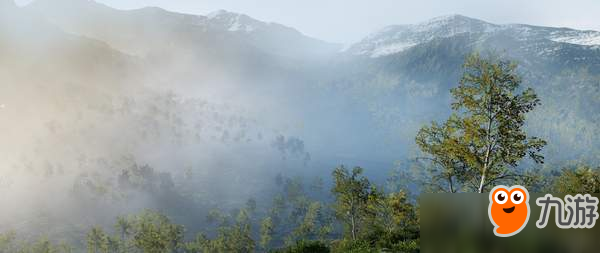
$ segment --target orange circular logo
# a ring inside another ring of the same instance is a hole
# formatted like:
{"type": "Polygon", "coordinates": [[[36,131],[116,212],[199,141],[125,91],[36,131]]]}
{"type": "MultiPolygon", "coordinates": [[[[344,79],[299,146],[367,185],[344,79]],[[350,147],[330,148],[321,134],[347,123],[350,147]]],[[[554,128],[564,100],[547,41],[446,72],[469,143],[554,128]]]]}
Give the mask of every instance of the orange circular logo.
{"type": "Polygon", "coordinates": [[[493,188],[489,196],[490,203],[489,206],[489,217],[494,227],[494,235],[501,237],[508,237],[519,233],[526,225],[528,221],[530,213],[529,200],[529,193],[524,187],[517,185],[510,187],[500,185],[493,188]]]}

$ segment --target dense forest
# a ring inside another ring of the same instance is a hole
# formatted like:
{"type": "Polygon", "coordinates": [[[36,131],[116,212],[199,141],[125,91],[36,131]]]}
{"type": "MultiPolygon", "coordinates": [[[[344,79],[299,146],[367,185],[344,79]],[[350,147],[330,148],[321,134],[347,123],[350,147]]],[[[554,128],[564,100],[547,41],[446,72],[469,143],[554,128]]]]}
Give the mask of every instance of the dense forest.
{"type": "MultiPolygon", "coordinates": [[[[451,193],[472,192],[485,193],[497,184],[511,185],[516,184],[524,185],[531,192],[576,193],[600,193],[600,169],[581,161],[548,170],[541,166],[544,162],[543,150],[548,142],[525,131],[527,115],[543,102],[532,88],[522,87],[516,64],[497,57],[472,54],[464,61],[463,74],[458,85],[451,90],[452,100],[450,108],[453,112],[445,122],[433,122],[422,127],[415,138],[420,151],[405,167],[391,174],[385,184],[378,184],[368,178],[361,167],[350,168],[341,165],[331,171],[330,181],[319,177],[309,180],[302,177],[287,177],[281,174],[273,178],[278,193],[273,196],[256,196],[237,208],[212,210],[199,219],[201,225],[177,223],[177,218],[181,213],[194,212],[201,205],[182,192],[169,173],[156,171],[150,166],[135,165],[122,169],[114,179],[117,193],[111,191],[108,195],[123,195],[141,189],[149,193],[160,203],[156,209],[152,208],[118,217],[112,226],[100,225],[86,228],[86,235],[66,235],[64,240],[24,237],[15,232],[8,231],[0,235],[0,252],[36,253],[65,252],[115,253],[120,252],[183,252],[187,253],[208,252],[419,252],[420,238],[419,194],[426,192],[440,192],[451,193]]],[[[107,196],[107,190],[91,181],[83,180],[75,192],[93,190],[100,198],[107,196]]],[[[110,205],[110,200],[103,202],[110,205]]]]}

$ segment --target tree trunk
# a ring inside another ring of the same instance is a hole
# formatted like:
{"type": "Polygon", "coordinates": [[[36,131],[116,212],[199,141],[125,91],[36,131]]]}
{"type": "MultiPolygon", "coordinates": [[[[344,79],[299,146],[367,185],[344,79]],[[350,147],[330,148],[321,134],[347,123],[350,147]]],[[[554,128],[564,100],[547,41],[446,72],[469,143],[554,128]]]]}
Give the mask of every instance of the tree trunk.
{"type": "Polygon", "coordinates": [[[478,193],[483,193],[486,177],[487,171],[489,168],[492,145],[491,135],[493,120],[494,122],[493,114],[492,101],[493,95],[492,95],[489,102],[488,109],[487,107],[488,113],[488,122],[486,132],[486,141],[487,146],[484,161],[480,184],[478,191],[478,193]]]}
{"type": "Polygon", "coordinates": [[[486,151],[482,173],[480,184],[478,191],[478,193],[483,193],[486,177],[487,172],[489,165],[489,159],[491,150],[491,146],[489,143],[486,151]]]}
{"type": "Polygon", "coordinates": [[[356,223],[355,225],[356,208],[354,203],[354,199],[353,201],[352,199],[350,207],[351,212],[350,214],[351,224],[351,228],[352,238],[355,242],[356,238],[356,223]]]}
{"type": "Polygon", "coordinates": [[[483,193],[484,183],[486,178],[486,174],[487,166],[484,166],[483,172],[481,178],[480,185],[478,191],[478,193],[483,193]]]}
{"type": "Polygon", "coordinates": [[[356,240],[355,224],[355,219],[353,214],[351,217],[351,224],[352,239],[355,240],[356,240]]]}

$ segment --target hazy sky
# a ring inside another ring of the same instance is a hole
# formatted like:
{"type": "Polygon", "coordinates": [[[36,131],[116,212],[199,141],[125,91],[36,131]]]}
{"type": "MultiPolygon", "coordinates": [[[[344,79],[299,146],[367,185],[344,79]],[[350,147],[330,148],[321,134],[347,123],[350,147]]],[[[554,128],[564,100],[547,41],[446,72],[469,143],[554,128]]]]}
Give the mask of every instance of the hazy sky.
{"type": "MultiPolygon", "coordinates": [[[[234,0],[96,0],[108,5],[122,9],[140,8],[146,6],[157,6],[173,11],[198,14],[205,14],[220,9],[243,13],[264,21],[272,21],[293,27],[308,35],[328,41],[346,43],[355,41],[373,31],[390,24],[399,24],[416,23],[433,17],[450,14],[460,14],[496,23],[523,23],[548,26],[563,26],[581,29],[600,30],[600,0],[532,0],[528,1],[518,0],[422,0],[416,1],[394,0],[234,0]]],[[[16,0],[23,4],[32,0],[16,0]]]]}

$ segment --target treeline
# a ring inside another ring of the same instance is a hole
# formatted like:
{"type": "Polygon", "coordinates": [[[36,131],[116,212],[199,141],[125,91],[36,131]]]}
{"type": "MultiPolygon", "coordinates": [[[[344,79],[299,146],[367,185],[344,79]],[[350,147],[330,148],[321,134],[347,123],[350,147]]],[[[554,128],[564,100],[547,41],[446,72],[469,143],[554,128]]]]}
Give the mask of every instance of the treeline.
{"type": "Polygon", "coordinates": [[[301,179],[278,178],[282,187],[282,194],[275,196],[270,207],[262,212],[257,211],[256,201],[250,199],[245,206],[234,213],[228,213],[217,210],[210,211],[206,218],[208,222],[215,224],[215,230],[210,233],[199,233],[191,238],[186,238],[186,230],[184,225],[176,224],[167,216],[158,212],[149,210],[127,217],[119,217],[110,232],[102,227],[91,228],[80,244],[75,246],[64,242],[56,244],[46,239],[30,242],[18,240],[15,233],[10,232],[0,235],[0,252],[31,253],[56,253],[81,252],[82,248],[91,253],[110,253],[133,252],[156,253],[170,252],[177,253],[223,252],[419,252],[419,224],[417,207],[409,200],[405,191],[387,193],[363,176],[363,169],[358,167],[350,170],[342,166],[333,170],[332,202],[326,202],[309,196],[301,179]]]}
{"type": "MultiPolygon", "coordinates": [[[[333,201],[329,203],[317,200],[305,191],[306,187],[299,178],[277,178],[282,188],[282,194],[275,196],[270,207],[261,216],[253,199],[248,200],[245,206],[233,214],[216,210],[211,211],[206,218],[208,222],[215,224],[216,228],[211,235],[207,233],[199,233],[194,237],[186,238],[186,229],[184,225],[176,224],[167,216],[158,212],[149,210],[126,217],[117,217],[113,228],[92,227],[77,245],[64,242],[53,242],[45,237],[31,241],[20,240],[15,232],[0,233],[0,252],[15,253],[55,253],[88,252],[92,253],[167,252],[193,253],[204,252],[388,252],[419,252],[419,223],[418,206],[408,199],[406,191],[399,191],[386,193],[363,176],[361,168],[347,169],[341,166],[333,171],[334,184],[331,189],[333,201]]],[[[600,193],[600,168],[592,168],[585,165],[574,168],[568,168],[548,174],[536,183],[540,192],[572,193],[600,193]]],[[[309,188],[319,187],[312,184],[309,188]]]]}

